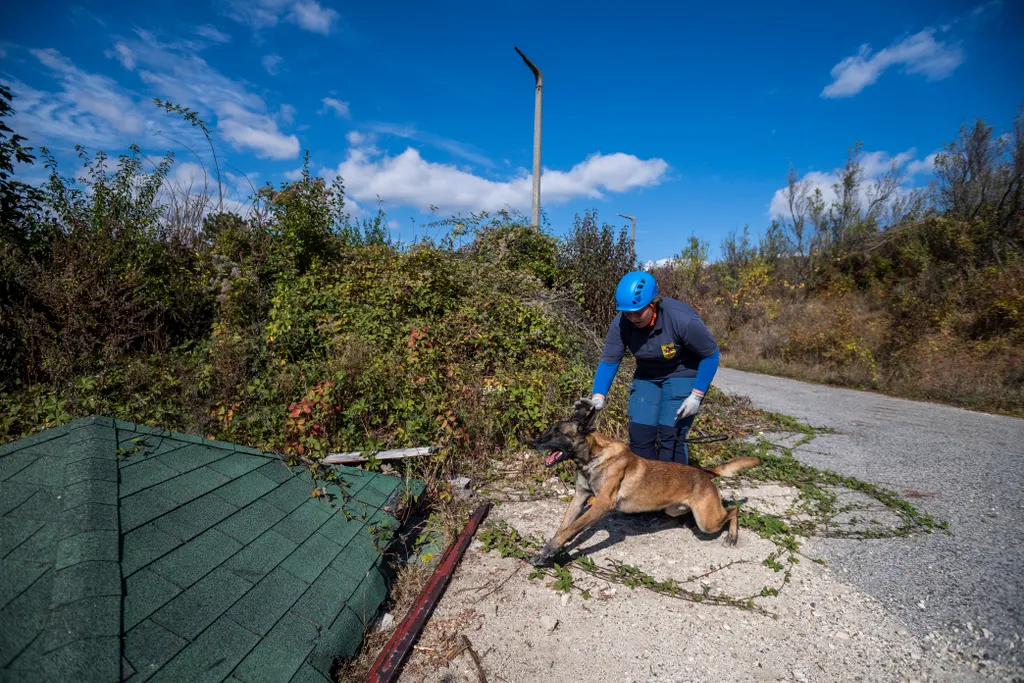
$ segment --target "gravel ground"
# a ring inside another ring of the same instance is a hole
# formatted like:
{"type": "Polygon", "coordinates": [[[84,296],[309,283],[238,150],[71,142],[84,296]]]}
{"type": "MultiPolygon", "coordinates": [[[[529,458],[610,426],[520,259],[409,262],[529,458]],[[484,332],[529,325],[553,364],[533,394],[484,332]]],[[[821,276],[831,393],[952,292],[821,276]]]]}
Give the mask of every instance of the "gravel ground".
{"type": "Polygon", "coordinates": [[[841,579],[875,598],[920,637],[929,636],[973,659],[1020,667],[1024,622],[1024,420],[749,373],[721,368],[714,382],[725,393],[748,396],[757,407],[790,415],[813,425],[831,427],[840,433],[821,435],[793,453],[804,462],[881,485],[903,494],[921,509],[949,522],[952,535],[938,534],[883,541],[825,541],[816,549],[841,579]]]}
{"type": "MultiPolygon", "coordinates": [[[[726,607],[698,604],[583,576],[575,583],[591,591],[593,599],[556,592],[550,579],[529,580],[530,567],[523,561],[482,552],[477,539],[469,549],[399,679],[436,683],[558,680],[677,683],[691,681],[1024,681],[1018,661],[1021,627],[1021,446],[1024,442],[1024,421],[721,369],[715,383],[726,393],[749,396],[757,406],[838,430],[794,451],[801,460],[915,495],[914,504],[950,523],[952,536],[941,534],[871,541],[811,540],[802,547],[807,555],[826,559],[828,567],[802,560],[779,596],[758,599],[777,619],[726,607]],[[480,664],[465,649],[447,662],[442,658],[468,641],[480,664]]],[[[684,579],[735,559],[745,562],[702,578],[714,591],[736,596],[758,593],[763,585],[778,586],[780,575],[760,563],[775,546],[741,527],[739,545],[730,549],[673,521],[656,528],[638,518],[615,514],[602,521],[573,548],[602,565],[612,559],[637,566],[658,579],[684,579]]],[[[490,520],[504,519],[521,532],[548,537],[558,525],[566,503],[551,499],[492,507],[490,520]]],[[[770,485],[739,491],[747,505],[769,512],[785,508],[792,494],[785,486],[770,485]]]]}
{"type": "MultiPolygon", "coordinates": [[[[551,579],[527,580],[530,568],[524,561],[482,553],[475,541],[463,560],[417,646],[405,667],[400,682],[473,683],[481,681],[468,651],[456,656],[448,666],[438,666],[435,650],[443,653],[459,643],[454,634],[465,634],[479,658],[487,682],[517,682],[562,680],[621,683],[723,681],[983,681],[976,672],[948,657],[932,653],[873,598],[836,579],[831,571],[803,561],[779,597],[761,599],[761,604],[778,615],[778,620],[733,608],[702,605],[584,577],[576,582],[595,596],[585,601],[577,591],[567,598],[550,587],[551,579]]],[[[737,596],[756,592],[765,584],[778,585],[779,576],[759,563],[775,546],[754,534],[742,532],[736,548],[725,548],[719,539],[701,540],[687,527],[672,523],[655,532],[624,516],[607,517],[578,548],[600,565],[610,558],[638,566],[658,578],[684,578],[736,558],[751,561],[707,577],[712,589],[737,596]]],[[[491,510],[490,520],[504,519],[525,534],[550,532],[565,507],[555,499],[536,502],[504,504],[491,510]]]]}

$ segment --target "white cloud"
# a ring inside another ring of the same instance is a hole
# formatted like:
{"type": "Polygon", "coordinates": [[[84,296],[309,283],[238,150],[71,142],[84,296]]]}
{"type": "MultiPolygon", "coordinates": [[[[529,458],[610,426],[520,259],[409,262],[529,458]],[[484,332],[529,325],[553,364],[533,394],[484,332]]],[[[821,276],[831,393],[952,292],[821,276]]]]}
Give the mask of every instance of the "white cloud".
{"type": "Polygon", "coordinates": [[[251,149],[258,157],[276,159],[290,159],[298,155],[299,151],[298,139],[293,135],[286,136],[276,130],[276,126],[258,127],[233,119],[228,119],[220,123],[219,128],[224,138],[233,143],[238,147],[251,149]]]}
{"type": "Polygon", "coordinates": [[[262,58],[261,62],[265,70],[272,76],[279,74],[279,66],[283,59],[280,55],[274,54],[268,54],[262,58]]]}
{"type": "Polygon", "coordinates": [[[288,20],[309,31],[326,35],[330,32],[332,25],[339,17],[338,13],[330,8],[323,8],[316,2],[312,0],[301,0],[293,5],[288,16],[288,20]]]}
{"type": "Polygon", "coordinates": [[[452,139],[430,133],[423,132],[412,126],[383,123],[374,123],[369,126],[374,132],[384,135],[390,135],[402,138],[415,140],[445,151],[452,155],[482,166],[493,167],[494,163],[473,147],[452,139]]]}
{"type": "Polygon", "coordinates": [[[324,106],[320,111],[321,114],[325,113],[329,110],[334,112],[336,116],[348,118],[350,117],[350,110],[349,103],[345,101],[340,101],[334,98],[326,97],[321,100],[324,106]]]}
{"type": "Polygon", "coordinates": [[[296,108],[293,106],[285,103],[280,105],[279,110],[279,117],[283,123],[290,124],[294,122],[296,112],[296,108]]]}
{"type": "Polygon", "coordinates": [[[995,13],[1001,9],[1003,2],[1000,0],[992,0],[974,8],[970,14],[974,17],[979,17],[989,13],[995,13]]]}
{"type": "MultiPolygon", "coordinates": [[[[139,39],[131,45],[140,67],[139,74],[142,80],[166,98],[177,103],[200,111],[201,117],[207,120],[215,114],[217,131],[238,149],[250,149],[260,158],[285,159],[299,156],[299,142],[296,136],[282,134],[262,98],[248,90],[244,84],[229,78],[211,67],[195,50],[195,46],[189,42],[164,44],[147,31],[138,31],[139,39]]],[[[283,120],[287,120],[288,110],[282,108],[283,120]]]]}
{"type": "MultiPolygon", "coordinates": [[[[884,151],[864,152],[859,159],[862,172],[862,180],[859,199],[862,207],[866,208],[870,202],[868,191],[871,184],[892,169],[893,165],[906,172],[905,182],[912,179],[916,176],[930,172],[934,164],[935,154],[931,154],[922,160],[915,160],[916,151],[912,148],[893,157],[884,151]]],[[[799,180],[806,185],[808,194],[812,194],[819,189],[827,206],[838,199],[832,185],[838,184],[842,169],[836,169],[830,172],[810,171],[799,180]]],[[[776,190],[770,203],[768,214],[773,218],[780,215],[788,217],[789,211],[785,187],[776,190]]]]}
{"type": "Polygon", "coordinates": [[[122,43],[116,43],[113,50],[107,50],[103,53],[109,58],[115,58],[121,63],[123,67],[131,71],[135,69],[135,60],[133,52],[127,46],[122,43]]]}
{"type": "Polygon", "coordinates": [[[355,130],[351,130],[346,135],[346,139],[351,146],[361,146],[367,144],[373,144],[372,137],[355,130]]]}
{"type": "Polygon", "coordinates": [[[849,97],[857,94],[874,83],[888,68],[900,66],[905,73],[922,74],[929,80],[939,80],[950,75],[965,59],[964,51],[957,45],[934,40],[935,28],[927,28],[874,54],[867,44],[862,45],[858,54],[845,58],[830,70],[834,81],[823,89],[821,96],[829,98],[849,97]]]}
{"type": "Polygon", "coordinates": [[[19,85],[15,92],[19,97],[19,122],[26,121],[29,130],[43,137],[70,139],[77,133],[83,134],[83,145],[109,141],[112,137],[103,130],[112,128],[123,133],[138,135],[145,127],[145,121],[131,98],[125,94],[115,81],[108,77],[81,71],[55,49],[29,50],[33,56],[53,73],[63,89],[61,93],[46,93],[19,85]]]}
{"type": "Polygon", "coordinates": [[[274,27],[282,20],[292,23],[305,30],[327,35],[341,16],[333,9],[323,7],[315,0],[227,0],[227,15],[234,20],[248,26],[256,31],[274,27]]]}
{"type": "Polygon", "coordinates": [[[231,37],[211,25],[201,25],[194,30],[196,34],[213,42],[222,43],[226,43],[231,41],[231,37]]]}
{"type": "MultiPolygon", "coordinates": [[[[512,178],[502,181],[490,180],[446,164],[431,162],[422,158],[418,150],[411,148],[394,157],[383,154],[373,147],[354,146],[335,172],[344,179],[347,194],[359,201],[375,201],[378,196],[384,201],[428,211],[431,206],[454,211],[498,210],[507,206],[522,209],[530,206],[532,183],[529,173],[523,168],[512,178]]],[[[617,153],[608,155],[594,154],[568,171],[544,170],[542,177],[542,203],[556,205],[577,197],[602,198],[605,192],[623,192],[642,187],[655,185],[663,181],[669,165],[661,159],[642,160],[632,155],[617,153]]],[[[365,138],[357,134],[349,137],[365,143],[365,138]]]]}
{"type": "Polygon", "coordinates": [[[922,160],[915,160],[910,162],[907,166],[907,173],[912,176],[931,174],[934,170],[937,153],[932,153],[922,160]]]}

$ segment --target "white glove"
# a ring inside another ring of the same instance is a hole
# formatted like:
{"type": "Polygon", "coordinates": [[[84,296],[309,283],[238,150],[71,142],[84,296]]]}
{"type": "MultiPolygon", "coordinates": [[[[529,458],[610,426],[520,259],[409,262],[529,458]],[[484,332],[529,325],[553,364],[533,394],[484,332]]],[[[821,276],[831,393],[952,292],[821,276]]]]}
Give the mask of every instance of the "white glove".
{"type": "Polygon", "coordinates": [[[698,391],[693,390],[682,403],[676,414],[676,420],[685,419],[697,413],[703,398],[704,394],[698,391]]]}
{"type": "Polygon", "coordinates": [[[605,404],[604,396],[600,394],[594,394],[591,396],[582,398],[574,404],[574,410],[578,410],[583,407],[588,407],[598,411],[602,410],[605,404]]]}

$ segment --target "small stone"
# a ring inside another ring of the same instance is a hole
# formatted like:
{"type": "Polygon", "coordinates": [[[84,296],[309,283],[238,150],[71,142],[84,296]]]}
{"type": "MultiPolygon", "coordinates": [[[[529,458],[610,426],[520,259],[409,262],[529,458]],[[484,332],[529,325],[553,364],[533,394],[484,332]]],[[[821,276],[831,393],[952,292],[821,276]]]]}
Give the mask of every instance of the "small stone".
{"type": "Polygon", "coordinates": [[[926,607],[926,605],[924,601],[922,600],[917,603],[917,605],[920,609],[924,610],[926,607]]]}
{"type": "Polygon", "coordinates": [[[916,661],[921,659],[921,654],[916,652],[915,652],[911,654],[911,659],[916,661]]]}
{"type": "Polygon", "coordinates": [[[793,674],[794,678],[799,681],[805,681],[806,679],[806,675],[802,672],[794,669],[793,674]]]}
{"type": "Polygon", "coordinates": [[[723,624],[723,626],[724,630],[729,631],[731,631],[731,627],[727,624],[723,624]]]}
{"type": "Polygon", "coordinates": [[[548,632],[553,631],[557,626],[559,622],[556,618],[546,615],[541,617],[539,621],[541,626],[548,632]]]}
{"type": "Polygon", "coordinates": [[[904,636],[908,635],[908,634],[907,630],[903,629],[897,629],[897,634],[901,636],[904,636]]]}
{"type": "Polygon", "coordinates": [[[835,637],[838,639],[842,640],[846,640],[850,639],[850,635],[847,633],[843,631],[839,631],[835,633],[835,637]]]}
{"type": "Polygon", "coordinates": [[[378,630],[383,631],[388,631],[393,629],[395,625],[395,616],[389,612],[383,615],[379,620],[378,625],[378,630]]]}
{"type": "Polygon", "coordinates": [[[570,594],[566,593],[561,596],[561,605],[564,607],[569,603],[571,596],[570,594]]]}
{"type": "Polygon", "coordinates": [[[984,637],[984,638],[988,639],[992,637],[993,633],[986,628],[982,628],[982,633],[984,637]]]}

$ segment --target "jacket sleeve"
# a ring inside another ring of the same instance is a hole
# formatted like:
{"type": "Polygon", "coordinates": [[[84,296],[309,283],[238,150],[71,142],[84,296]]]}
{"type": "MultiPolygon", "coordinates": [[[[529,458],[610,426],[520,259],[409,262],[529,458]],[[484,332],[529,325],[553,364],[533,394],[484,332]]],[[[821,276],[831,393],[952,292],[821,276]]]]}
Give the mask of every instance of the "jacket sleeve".
{"type": "Polygon", "coordinates": [[[694,386],[695,390],[706,393],[718,369],[720,357],[720,351],[716,341],[704,323],[695,314],[687,323],[682,335],[684,345],[698,355],[701,359],[698,365],[694,386]]]}
{"type": "Polygon", "coordinates": [[[620,312],[613,320],[606,335],[605,343],[601,358],[596,371],[592,388],[592,393],[606,395],[609,391],[625,352],[625,345],[621,329],[621,323],[622,317],[620,312]]]}

